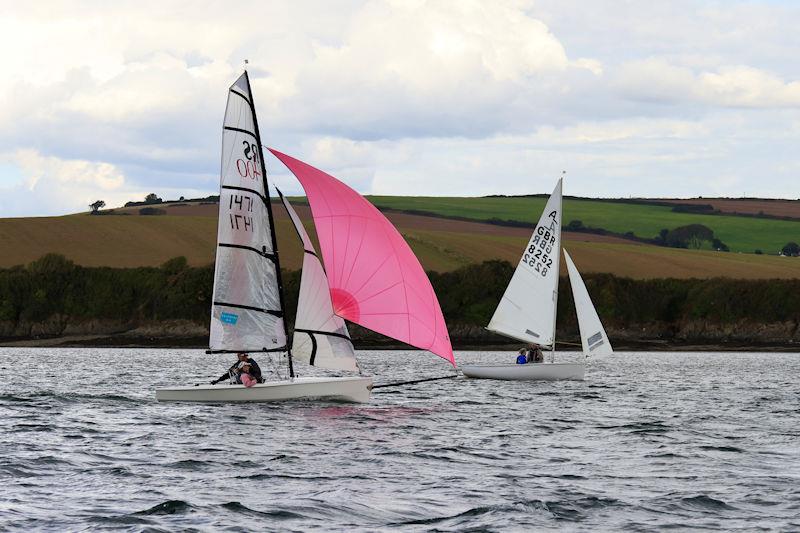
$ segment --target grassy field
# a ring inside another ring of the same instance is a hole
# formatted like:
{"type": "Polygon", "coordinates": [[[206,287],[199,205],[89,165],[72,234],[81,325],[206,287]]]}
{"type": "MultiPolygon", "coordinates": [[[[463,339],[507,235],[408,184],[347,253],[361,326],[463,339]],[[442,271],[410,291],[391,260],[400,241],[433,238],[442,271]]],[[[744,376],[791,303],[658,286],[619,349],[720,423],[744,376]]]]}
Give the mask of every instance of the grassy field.
{"type": "MultiPolygon", "coordinates": [[[[81,265],[118,267],[157,266],[176,256],[185,256],[192,265],[204,265],[213,262],[216,233],[216,219],[208,208],[205,216],[97,216],[79,215],[56,217],[0,219],[0,267],[26,264],[48,253],[60,253],[81,265]]],[[[599,238],[592,235],[565,233],[564,242],[582,272],[603,272],[640,279],[666,277],[689,278],[727,277],[749,279],[800,278],[800,259],[748,254],[681,250],[629,243],[611,238],[599,238]]],[[[446,271],[491,259],[500,259],[516,263],[528,238],[531,230],[402,214],[389,214],[390,219],[399,228],[427,270],[446,271]]],[[[302,254],[296,235],[283,210],[275,209],[277,230],[282,267],[300,269],[302,254]]],[[[308,221],[309,210],[298,205],[299,215],[308,221]]],[[[312,225],[306,227],[313,233],[312,225]]]]}
{"type": "MultiPolygon", "coordinates": [[[[619,233],[631,231],[640,237],[653,238],[664,228],[670,229],[690,224],[702,224],[711,228],[717,237],[730,247],[733,252],[753,253],[757,248],[768,254],[776,254],[788,241],[800,242],[800,222],[734,216],[676,213],[666,206],[654,206],[586,200],[575,200],[565,199],[563,223],[578,219],[586,226],[597,227],[619,233]]],[[[535,223],[544,207],[546,199],[542,198],[514,197],[502,198],[395,197],[369,196],[370,200],[378,206],[401,210],[415,210],[431,212],[445,216],[456,216],[479,220],[495,218],[535,223]]]]}

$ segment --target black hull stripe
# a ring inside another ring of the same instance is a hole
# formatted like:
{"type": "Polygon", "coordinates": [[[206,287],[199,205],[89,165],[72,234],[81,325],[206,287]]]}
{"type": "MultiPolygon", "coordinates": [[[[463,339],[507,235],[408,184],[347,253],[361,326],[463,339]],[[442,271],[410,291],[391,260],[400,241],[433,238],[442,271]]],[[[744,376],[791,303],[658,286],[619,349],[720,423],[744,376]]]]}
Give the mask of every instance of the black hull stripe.
{"type": "Polygon", "coordinates": [[[247,250],[255,253],[262,257],[269,259],[274,263],[276,259],[274,254],[266,253],[256,248],[244,245],[231,244],[223,243],[218,243],[218,247],[233,248],[247,250]]]}
{"type": "Polygon", "coordinates": [[[349,336],[333,332],[329,332],[314,330],[303,329],[299,328],[295,328],[294,332],[301,332],[306,333],[312,336],[316,334],[323,335],[340,338],[344,339],[348,341],[352,344],[352,340],[349,336]]]}
{"type": "Polygon", "coordinates": [[[224,130],[234,131],[242,133],[249,135],[255,139],[256,139],[256,137],[254,133],[247,130],[228,126],[224,126],[224,130]]]}
{"type": "Polygon", "coordinates": [[[213,304],[217,306],[220,306],[236,308],[254,311],[263,313],[273,315],[277,317],[283,317],[283,311],[265,309],[256,307],[237,304],[228,303],[224,302],[214,301],[213,304]]]}
{"type": "Polygon", "coordinates": [[[234,186],[224,185],[220,187],[222,189],[235,190],[247,192],[251,193],[259,197],[264,203],[265,205],[269,202],[266,197],[258,191],[249,188],[234,186]]]}

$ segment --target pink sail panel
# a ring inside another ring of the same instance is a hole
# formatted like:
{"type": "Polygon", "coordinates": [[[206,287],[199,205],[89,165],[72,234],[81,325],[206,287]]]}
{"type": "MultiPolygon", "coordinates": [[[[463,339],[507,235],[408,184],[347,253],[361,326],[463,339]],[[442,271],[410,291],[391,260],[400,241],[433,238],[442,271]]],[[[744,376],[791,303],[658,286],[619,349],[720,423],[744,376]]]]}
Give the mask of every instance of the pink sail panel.
{"type": "Polygon", "coordinates": [[[339,316],[382,334],[422,349],[428,350],[455,364],[451,344],[439,303],[428,278],[413,252],[394,226],[370,203],[356,192],[335,178],[286,154],[270,149],[273,154],[285,164],[301,183],[308,197],[322,252],[335,313],[339,316]]]}

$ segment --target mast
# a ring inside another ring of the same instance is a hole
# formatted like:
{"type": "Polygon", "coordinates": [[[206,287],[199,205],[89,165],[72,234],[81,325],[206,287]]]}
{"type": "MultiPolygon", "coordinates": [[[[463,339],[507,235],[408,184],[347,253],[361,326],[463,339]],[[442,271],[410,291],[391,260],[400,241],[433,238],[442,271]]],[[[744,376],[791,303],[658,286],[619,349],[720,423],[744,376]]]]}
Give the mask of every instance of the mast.
{"type": "Polygon", "coordinates": [[[262,172],[262,177],[268,215],[272,244],[278,289],[281,310],[284,314],[283,326],[287,342],[286,346],[290,376],[291,378],[295,377],[292,358],[291,347],[288,341],[288,328],[285,315],[285,303],[277,243],[275,228],[271,204],[270,192],[268,187],[266,166],[262,149],[263,145],[260,136],[260,130],[258,125],[254,98],[249,79],[249,75],[245,67],[245,77],[252,106],[253,120],[256,139],[258,156],[261,162],[262,172]]]}
{"type": "MultiPolygon", "coordinates": [[[[555,272],[556,276],[555,283],[555,289],[553,295],[554,299],[553,314],[553,339],[551,351],[551,363],[554,363],[556,343],[556,325],[557,317],[558,295],[558,290],[560,278],[561,239],[559,238],[559,246],[556,253],[555,260],[555,272]]],[[[559,237],[561,236],[561,229],[563,218],[563,180],[567,171],[562,171],[561,179],[562,185],[562,190],[559,199],[559,222],[558,227],[559,237]]]]}

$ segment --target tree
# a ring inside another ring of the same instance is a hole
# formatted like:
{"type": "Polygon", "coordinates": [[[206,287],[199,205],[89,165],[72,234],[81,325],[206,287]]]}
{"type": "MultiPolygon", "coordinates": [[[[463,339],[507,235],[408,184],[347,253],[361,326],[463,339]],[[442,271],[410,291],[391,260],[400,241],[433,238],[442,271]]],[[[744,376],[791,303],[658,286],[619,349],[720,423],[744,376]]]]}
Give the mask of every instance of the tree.
{"type": "Polygon", "coordinates": [[[800,253],[800,245],[794,242],[788,242],[782,249],[782,255],[786,256],[797,257],[800,253]]]}
{"type": "Polygon", "coordinates": [[[159,197],[154,193],[149,193],[145,198],[145,203],[150,204],[158,203],[162,203],[162,199],[159,197]]]}
{"type": "Polygon", "coordinates": [[[691,224],[686,226],[682,226],[669,231],[665,238],[665,244],[670,247],[700,249],[704,241],[712,241],[714,237],[713,231],[709,228],[703,225],[697,224],[691,224]]]}
{"type": "Polygon", "coordinates": [[[98,200],[88,206],[92,209],[91,213],[93,214],[97,214],[101,208],[102,209],[106,205],[104,201],[102,200],[98,200]]]}
{"type": "Polygon", "coordinates": [[[567,224],[566,229],[569,231],[579,231],[584,228],[584,226],[581,220],[572,220],[567,224]]]}

